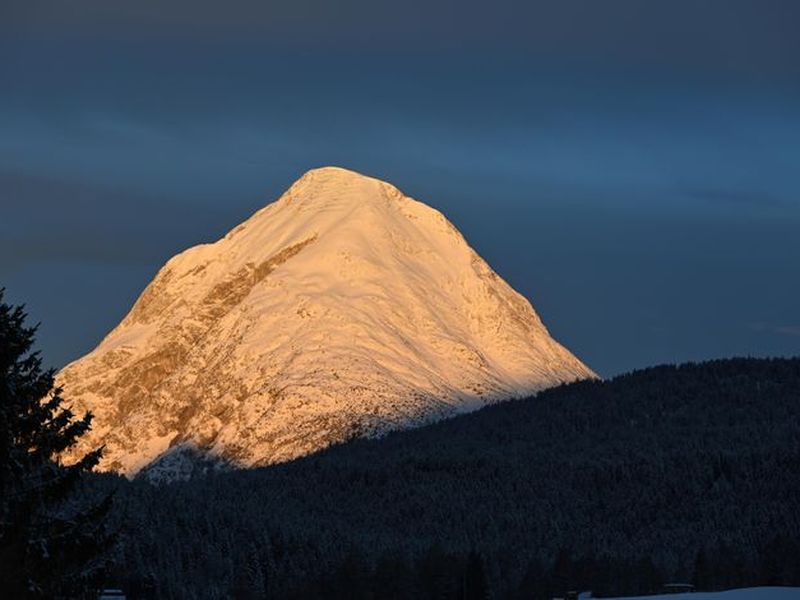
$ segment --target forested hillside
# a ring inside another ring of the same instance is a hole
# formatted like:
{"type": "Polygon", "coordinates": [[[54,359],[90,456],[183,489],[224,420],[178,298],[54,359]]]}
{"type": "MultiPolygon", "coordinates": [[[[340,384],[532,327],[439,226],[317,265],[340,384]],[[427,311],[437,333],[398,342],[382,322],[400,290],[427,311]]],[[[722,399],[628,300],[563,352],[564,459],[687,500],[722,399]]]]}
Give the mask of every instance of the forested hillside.
{"type": "Polygon", "coordinates": [[[501,404],[425,428],[392,434],[379,440],[353,442],[285,465],[255,470],[231,472],[157,487],[142,481],[129,483],[104,476],[101,486],[118,485],[115,512],[122,542],[115,579],[134,597],[181,598],[267,597],[418,598],[540,597],[570,589],[594,589],[597,595],[656,592],[666,581],[692,581],[701,589],[764,584],[800,585],[800,360],[735,359],[646,369],[608,381],[587,381],[552,389],[533,398],[501,404]]]}

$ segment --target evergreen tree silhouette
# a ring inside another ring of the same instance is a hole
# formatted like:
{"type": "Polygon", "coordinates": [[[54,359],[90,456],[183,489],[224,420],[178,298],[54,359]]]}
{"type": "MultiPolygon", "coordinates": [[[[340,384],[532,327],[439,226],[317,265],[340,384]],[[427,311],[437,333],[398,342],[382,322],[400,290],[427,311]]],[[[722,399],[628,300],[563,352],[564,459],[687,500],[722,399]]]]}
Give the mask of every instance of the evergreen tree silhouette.
{"type": "Polygon", "coordinates": [[[463,590],[461,596],[464,600],[486,600],[488,597],[488,588],[485,571],[484,562],[480,554],[473,550],[468,554],[463,581],[463,590]]]}
{"type": "Polygon", "coordinates": [[[711,585],[711,572],[706,554],[704,549],[700,549],[697,554],[695,559],[692,583],[696,591],[706,591],[710,589],[711,585]]]}
{"type": "Polygon", "coordinates": [[[104,528],[104,517],[110,506],[110,496],[92,505],[76,493],[83,476],[97,464],[101,455],[101,449],[90,452],[68,467],[59,463],[58,455],[73,446],[90,427],[91,414],[77,420],[69,408],[64,407],[60,388],[54,388],[54,370],[43,370],[39,352],[32,352],[37,326],[29,327],[24,324],[27,316],[22,306],[14,307],[4,302],[4,290],[0,288],[0,589],[5,598],[25,598],[79,597],[92,587],[105,566],[101,551],[111,541],[104,528]]]}

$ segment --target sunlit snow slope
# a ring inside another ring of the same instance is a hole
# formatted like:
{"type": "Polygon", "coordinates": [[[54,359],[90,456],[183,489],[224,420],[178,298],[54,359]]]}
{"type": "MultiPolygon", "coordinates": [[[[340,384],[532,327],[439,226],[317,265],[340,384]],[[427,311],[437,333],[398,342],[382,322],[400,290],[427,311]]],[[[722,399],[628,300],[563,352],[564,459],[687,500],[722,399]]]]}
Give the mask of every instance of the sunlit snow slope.
{"type": "Polygon", "coordinates": [[[215,243],[196,246],[170,259],[146,288],[124,320],[91,353],[66,367],[57,377],[73,407],[95,412],[94,428],[77,451],[106,444],[102,467],[131,475],[172,449],[192,447],[238,465],[251,466],[287,460],[357,435],[373,435],[392,429],[417,425],[506,398],[525,395],[562,382],[594,376],[590,370],[551,337],[529,303],[492,271],[441,213],[406,196],[389,184],[338,167],[310,170],[283,195],[215,243]]]}

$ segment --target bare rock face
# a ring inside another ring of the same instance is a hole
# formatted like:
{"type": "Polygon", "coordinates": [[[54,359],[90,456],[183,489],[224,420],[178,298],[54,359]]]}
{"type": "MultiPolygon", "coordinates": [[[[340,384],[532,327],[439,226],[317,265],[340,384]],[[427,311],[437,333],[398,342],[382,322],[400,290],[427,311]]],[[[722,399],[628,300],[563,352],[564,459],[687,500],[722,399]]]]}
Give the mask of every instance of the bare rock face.
{"type": "Polygon", "coordinates": [[[387,183],[336,167],[310,170],[276,201],[259,211],[216,243],[196,246],[170,259],[146,288],[124,320],[91,353],[65,367],[56,379],[75,409],[90,409],[95,415],[94,428],[75,451],[106,445],[102,468],[132,476],[156,460],[169,464],[169,456],[191,451],[240,466],[255,466],[288,460],[347,439],[416,425],[595,374],[551,337],[528,301],[513,290],[479,257],[441,213],[406,196],[387,183]]]}

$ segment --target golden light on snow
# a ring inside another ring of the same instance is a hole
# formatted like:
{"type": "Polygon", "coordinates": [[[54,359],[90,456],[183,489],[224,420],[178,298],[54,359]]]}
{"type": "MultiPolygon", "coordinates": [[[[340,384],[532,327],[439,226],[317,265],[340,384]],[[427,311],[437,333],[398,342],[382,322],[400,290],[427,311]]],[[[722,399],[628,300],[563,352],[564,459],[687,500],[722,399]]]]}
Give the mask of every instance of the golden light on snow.
{"type": "Polygon", "coordinates": [[[503,399],[525,395],[565,381],[594,376],[592,372],[551,337],[529,303],[492,271],[441,213],[406,196],[389,184],[343,169],[329,167],[309,171],[284,194],[215,243],[196,246],[169,260],[123,320],[92,353],[66,367],[58,378],[71,401],[96,413],[95,428],[83,445],[107,444],[103,467],[131,475],[175,447],[192,446],[244,466],[287,460],[357,435],[375,435],[393,428],[417,425],[503,399]]]}

